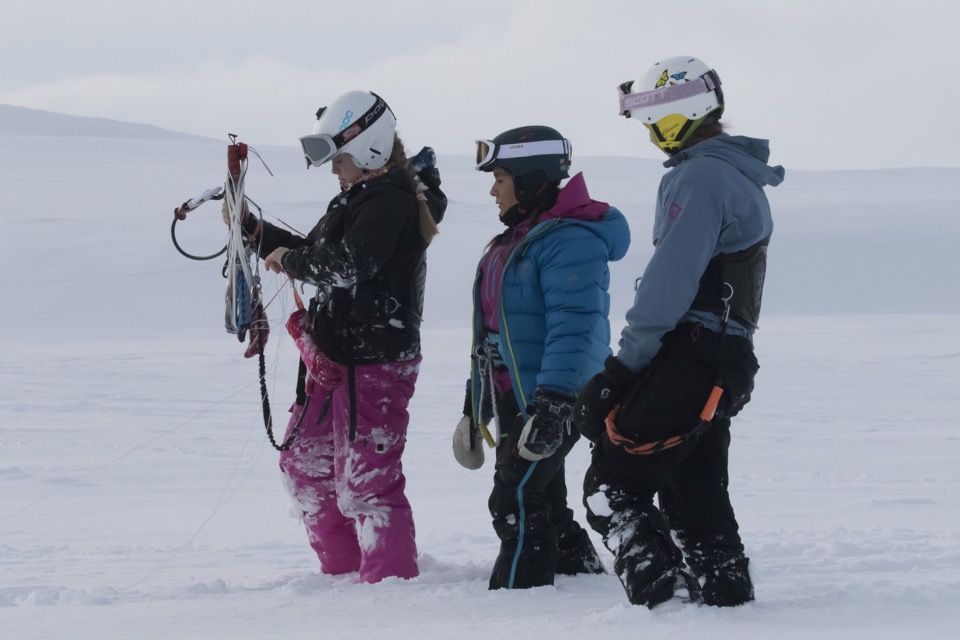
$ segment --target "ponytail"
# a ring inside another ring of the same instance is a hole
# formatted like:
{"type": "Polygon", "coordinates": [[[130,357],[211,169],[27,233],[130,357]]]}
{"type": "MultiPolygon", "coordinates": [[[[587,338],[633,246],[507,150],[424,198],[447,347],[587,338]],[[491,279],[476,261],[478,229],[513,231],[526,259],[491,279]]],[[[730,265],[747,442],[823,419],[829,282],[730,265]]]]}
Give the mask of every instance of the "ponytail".
{"type": "Polygon", "coordinates": [[[406,156],[404,146],[399,136],[395,135],[393,148],[389,162],[407,177],[416,194],[419,206],[419,214],[420,232],[425,242],[429,245],[433,238],[439,233],[439,229],[429,207],[423,191],[427,189],[420,181],[406,156]]]}

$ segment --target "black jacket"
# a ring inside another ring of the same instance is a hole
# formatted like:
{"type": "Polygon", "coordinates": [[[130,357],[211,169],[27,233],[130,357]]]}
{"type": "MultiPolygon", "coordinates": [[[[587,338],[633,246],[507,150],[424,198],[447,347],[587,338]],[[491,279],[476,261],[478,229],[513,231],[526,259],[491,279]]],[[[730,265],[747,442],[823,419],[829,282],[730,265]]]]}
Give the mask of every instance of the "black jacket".
{"type": "MultiPolygon", "coordinates": [[[[311,307],[316,342],[327,356],[342,364],[365,364],[401,361],[412,358],[420,352],[420,331],[426,273],[426,242],[420,233],[419,202],[407,177],[398,171],[391,170],[337,195],[330,203],[325,214],[305,239],[268,223],[263,223],[258,251],[262,258],[280,246],[290,249],[281,260],[284,270],[294,278],[316,285],[318,289],[311,307]]],[[[439,223],[446,208],[446,199],[438,185],[425,192],[434,220],[439,223]]]]}

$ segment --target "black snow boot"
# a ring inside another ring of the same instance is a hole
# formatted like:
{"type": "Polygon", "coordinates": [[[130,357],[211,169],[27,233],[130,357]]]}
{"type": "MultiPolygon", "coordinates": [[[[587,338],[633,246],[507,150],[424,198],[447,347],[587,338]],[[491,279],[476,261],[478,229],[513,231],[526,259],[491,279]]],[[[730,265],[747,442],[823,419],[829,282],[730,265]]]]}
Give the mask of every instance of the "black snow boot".
{"type": "Polygon", "coordinates": [[[588,574],[601,574],[605,572],[598,554],[586,531],[579,527],[577,533],[567,537],[561,537],[558,541],[558,549],[555,568],[555,573],[565,575],[588,574]]]}
{"type": "Polygon", "coordinates": [[[524,544],[524,548],[518,556],[516,546],[502,545],[490,577],[489,590],[506,589],[523,589],[550,585],[554,584],[554,567],[556,552],[555,548],[544,548],[539,541],[524,544]]]}
{"type": "Polygon", "coordinates": [[[614,570],[624,587],[631,604],[653,607],[673,598],[675,590],[685,584],[680,572],[684,567],[683,554],[673,542],[663,517],[658,510],[652,509],[645,513],[634,514],[626,513],[619,520],[618,526],[604,537],[608,547],[612,540],[617,540],[619,544],[615,551],[614,570]]]}
{"type": "Polygon", "coordinates": [[[637,567],[643,564],[642,562],[632,562],[632,568],[618,574],[631,604],[645,606],[651,609],[675,598],[685,601],[694,602],[699,602],[699,592],[695,585],[695,580],[691,583],[679,567],[673,567],[652,580],[636,577],[647,572],[643,571],[638,571],[637,567]]]}
{"type": "Polygon", "coordinates": [[[754,600],[754,590],[748,569],[749,559],[744,556],[732,559],[722,564],[703,569],[701,573],[702,584],[701,589],[703,603],[708,605],[722,607],[732,607],[741,605],[754,600]]]}

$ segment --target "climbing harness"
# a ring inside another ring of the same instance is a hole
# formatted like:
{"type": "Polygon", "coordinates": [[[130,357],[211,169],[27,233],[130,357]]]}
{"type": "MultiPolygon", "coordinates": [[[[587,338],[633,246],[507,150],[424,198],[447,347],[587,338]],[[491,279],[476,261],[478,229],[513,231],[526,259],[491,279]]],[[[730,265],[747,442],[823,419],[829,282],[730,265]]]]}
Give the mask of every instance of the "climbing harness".
{"type": "MultiPolygon", "coordinates": [[[[710,393],[699,415],[699,421],[693,428],[684,433],[657,441],[639,443],[619,432],[616,425],[616,418],[620,408],[619,404],[612,409],[604,421],[608,437],[613,444],[621,448],[627,453],[635,455],[649,455],[675,447],[705,432],[709,427],[715,415],[720,400],[724,392],[722,374],[718,369],[718,374],[710,393]]],[[[718,360],[724,349],[731,306],[730,301],[733,297],[733,286],[727,282],[722,283],[729,294],[721,298],[724,308],[718,348],[718,360]]]]}

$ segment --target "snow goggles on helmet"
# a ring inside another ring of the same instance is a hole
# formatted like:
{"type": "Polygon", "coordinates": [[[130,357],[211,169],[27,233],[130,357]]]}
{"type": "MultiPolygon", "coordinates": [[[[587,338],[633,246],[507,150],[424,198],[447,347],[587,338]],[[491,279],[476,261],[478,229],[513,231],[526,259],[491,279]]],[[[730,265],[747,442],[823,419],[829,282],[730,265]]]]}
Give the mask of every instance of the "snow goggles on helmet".
{"type": "MultiPolygon", "coordinates": [[[[372,126],[383,114],[388,108],[382,98],[373,94],[376,98],[374,104],[359,118],[352,124],[344,128],[333,136],[323,133],[316,133],[301,137],[300,141],[308,167],[313,166],[320,166],[335,156],[350,141],[372,126]]],[[[322,106],[317,112],[318,124],[328,108],[322,106]]]]}
{"type": "Polygon", "coordinates": [[[300,141],[308,167],[313,166],[319,166],[331,159],[346,141],[342,141],[339,143],[330,136],[323,134],[314,134],[302,137],[301,136],[300,141]]]}
{"type": "Polygon", "coordinates": [[[715,90],[719,87],[720,81],[715,72],[711,71],[695,80],[667,87],[662,87],[649,91],[637,93],[630,93],[634,81],[629,81],[619,85],[619,97],[620,115],[630,118],[632,109],[649,107],[678,101],[715,90]]]}
{"type": "Polygon", "coordinates": [[[527,142],[500,144],[489,140],[476,140],[476,171],[488,171],[497,161],[511,159],[551,155],[564,155],[568,157],[572,155],[572,144],[566,139],[560,140],[547,140],[527,142]]]}

